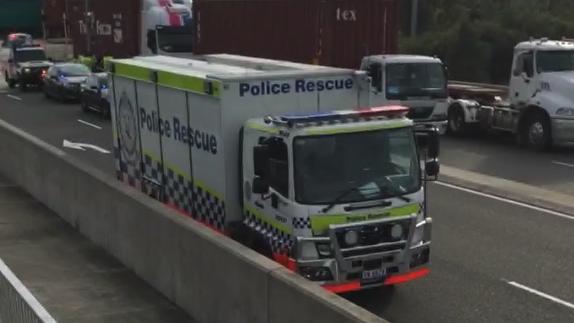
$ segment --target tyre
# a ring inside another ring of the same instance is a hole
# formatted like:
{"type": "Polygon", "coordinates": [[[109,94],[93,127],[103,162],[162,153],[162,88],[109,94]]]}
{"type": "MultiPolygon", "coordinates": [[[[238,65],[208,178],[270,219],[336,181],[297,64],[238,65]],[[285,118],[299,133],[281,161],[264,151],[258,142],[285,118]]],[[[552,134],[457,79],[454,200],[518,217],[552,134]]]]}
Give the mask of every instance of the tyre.
{"type": "Polygon", "coordinates": [[[519,134],[519,140],[521,145],[537,151],[543,151],[548,149],[552,146],[551,127],[549,118],[543,112],[533,112],[526,116],[526,119],[519,134]]]}
{"type": "Polygon", "coordinates": [[[464,113],[462,109],[459,105],[454,105],[449,108],[448,115],[448,122],[447,133],[451,135],[461,135],[466,134],[468,127],[466,123],[464,113]]]}
{"type": "Polygon", "coordinates": [[[15,80],[9,78],[6,72],[5,77],[6,83],[8,84],[9,88],[13,89],[14,88],[16,84],[15,80]]]}
{"type": "Polygon", "coordinates": [[[83,101],[81,101],[81,107],[83,112],[86,113],[89,111],[89,108],[87,104],[83,101]]]}

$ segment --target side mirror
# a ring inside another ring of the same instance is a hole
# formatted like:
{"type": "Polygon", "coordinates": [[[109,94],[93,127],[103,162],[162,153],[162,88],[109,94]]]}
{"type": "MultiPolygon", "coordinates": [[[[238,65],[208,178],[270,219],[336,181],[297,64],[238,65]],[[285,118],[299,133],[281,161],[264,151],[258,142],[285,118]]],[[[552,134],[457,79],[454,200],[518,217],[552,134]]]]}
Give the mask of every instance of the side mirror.
{"type": "Polygon", "coordinates": [[[254,168],[254,172],[255,176],[266,178],[267,177],[268,169],[269,153],[269,149],[267,145],[260,145],[254,147],[253,152],[254,168]]]}
{"type": "Polygon", "coordinates": [[[434,129],[428,133],[428,145],[427,150],[429,159],[437,159],[440,153],[440,135],[438,129],[434,129]]]}
{"type": "Polygon", "coordinates": [[[430,177],[436,179],[440,171],[440,164],[438,160],[437,159],[433,159],[433,160],[426,162],[425,166],[425,170],[427,177],[430,177]]]}
{"type": "Polygon", "coordinates": [[[265,194],[269,192],[269,183],[264,179],[260,177],[255,177],[253,180],[252,190],[254,194],[265,194]]]}
{"type": "Polygon", "coordinates": [[[435,159],[439,157],[440,151],[440,134],[437,128],[427,128],[420,130],[416,130],[415,134],[416,136],[416,141],[418,149],[422,152],[426,151],[426,157],[429,159],[435,159]]]}

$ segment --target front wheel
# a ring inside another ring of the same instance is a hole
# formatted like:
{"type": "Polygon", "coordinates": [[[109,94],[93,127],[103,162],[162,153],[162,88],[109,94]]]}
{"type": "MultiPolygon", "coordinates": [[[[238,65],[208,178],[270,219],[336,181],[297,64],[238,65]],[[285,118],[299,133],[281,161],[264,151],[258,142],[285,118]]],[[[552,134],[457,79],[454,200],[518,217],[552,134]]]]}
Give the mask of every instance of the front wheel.
{"type": "Polygon", "coordinates": [[[5,77],[7,85],[8,83],[9,88],[13,89],[15,87],[16,83],[14,79],[10,79],[6,73],[5,77]]]}
{"type": "Polygon", "coordinates": [[[541,151],[546,150],[550,148],[552,143],[551,136],[551,129],[550,122],[547,116],[541,113],[536,113],[529,116],[521,130],[520,137],[521,144],[530,148],[534,150],[541,151]]]}
{"type": "Polygon", "coordinates": [[[466,133],[467,129],[467,125],[465,119],[464,112],[460,106],[454,106],[449,109],[448,114],[448,123],[447,132],[452,135],[462,135],[466,133]]]}

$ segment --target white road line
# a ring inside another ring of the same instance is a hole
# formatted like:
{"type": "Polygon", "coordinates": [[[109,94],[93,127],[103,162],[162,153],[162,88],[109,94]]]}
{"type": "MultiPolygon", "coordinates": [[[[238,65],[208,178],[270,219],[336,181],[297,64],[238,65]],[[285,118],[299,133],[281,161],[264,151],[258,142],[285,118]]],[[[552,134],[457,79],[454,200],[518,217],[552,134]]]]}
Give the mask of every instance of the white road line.
{"type": "Polygon", "coordinates": [[[85,121],[80,119],[77,120],[77,121],[88,126],[98,129],[98,130],[102,130],[102,127],[99,126],[85,121]]]}
{"type": "Polygon", "coordinates": [[[466,188],[460,186],[442,182],[434,182],[436,184],[458,190],[462,191],[476,195],[489,198],[500,201],[519,206],[533,210],[553,215],[567,219],[574,220],[574,215],[572,215],[552,210],[544,208],[521,202],[509,199],[486,193],[481,192],[466,188]]]}
{"type": "Polygon", "coordinates": [[[569,168],[574,168],[574,164],[570,163],[563,162],[557,161],[552,161],[553,164],[562,166],[571,167],[569,168]]]}
{"type": "Polygon", "coordinates": [[[17,96],[8,94],[6,96],[10,98],[18,101],[22,101],[23,99],[17,96]]]}
{"type": "Polygon", "coordinates": [[[513,281],[502,280],[512,286],[523,290],[551,301],[567,307],[571,309],[574,309],[574,304],[568,302],[553,296],[534,289],[524,285],[518,283],[513,281]]]}

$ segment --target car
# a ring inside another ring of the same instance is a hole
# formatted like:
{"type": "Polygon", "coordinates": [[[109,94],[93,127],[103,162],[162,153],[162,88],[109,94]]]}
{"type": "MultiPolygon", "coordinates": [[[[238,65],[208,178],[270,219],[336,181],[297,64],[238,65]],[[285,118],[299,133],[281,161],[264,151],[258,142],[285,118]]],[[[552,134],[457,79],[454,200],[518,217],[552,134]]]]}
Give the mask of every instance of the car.
{"type": "Polygon", "coordinates": [[[52,64],[48,59],[43,48],[39,45],[13,44],[13,47],[2,47],[0,50],[0,66],[6,82],[10,88],[14,88],[18,84],[21,90],[26,90],[29,85],[34,85],[43,86],[43,77],[52,64]]]}
{"type": "Polygon", "coordinates": [[[94,73],[87,77],[87,81],[81,86],[80,99],[82,109],[84,112],[95,111],[101,113],[106,118],[110,118],[110,104],[108,96],[109,89],[108,88],[108,78],[107,73],[94,73]]]}
{"type": "Polygon", "coordinates": [[[74,63],[59,63],[51,66],[44,78],[44,92],[47,98],[54,98],[62,101],[73,100],[77,100],[80,98],[81,86],[87,79],[91,72],[85,65],[74,63]]]}

